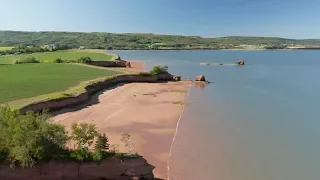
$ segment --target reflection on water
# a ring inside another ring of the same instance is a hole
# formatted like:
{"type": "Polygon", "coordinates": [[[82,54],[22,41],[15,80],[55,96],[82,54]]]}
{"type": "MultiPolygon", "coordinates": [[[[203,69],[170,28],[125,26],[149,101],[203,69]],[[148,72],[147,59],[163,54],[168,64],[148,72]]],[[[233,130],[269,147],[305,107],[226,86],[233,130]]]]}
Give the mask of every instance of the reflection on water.
{"type": "Polygon", "coordinates": [[[195,82],[195,87],[197,88],[204,89],[206,87],[208,83],[206,82],[195,82]]]}
{"type": "Polygon", "coordinates": [[[320,179],[320,123],[319,119],[320,115],[320,80],[320,51],[194,51],[172,52],[128,52],[120,51],[119,54],[125,59],[141,59],[145,61],[147,66],[151,67],[156,64],[169,64],[169,70],[175,74],[180,74],[185,78],[193,78],[203,73],[207,80],[214,82],[204,86],[195,84],[189,92],[189,97],[172,150],[172,158],[170,166],[170,180],[192,180],[196,179],[235,180],[311,180],[320,179]],[[199,62],[221,62],[225,64],[234,62],[239,59],[245,59],[246,66],[201,66],[199,62]]]}

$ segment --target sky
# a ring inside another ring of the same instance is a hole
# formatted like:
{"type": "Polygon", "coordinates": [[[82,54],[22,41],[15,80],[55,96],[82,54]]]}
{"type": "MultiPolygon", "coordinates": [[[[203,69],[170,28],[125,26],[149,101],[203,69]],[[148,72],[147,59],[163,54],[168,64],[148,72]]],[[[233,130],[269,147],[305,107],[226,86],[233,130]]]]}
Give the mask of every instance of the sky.
{"type": "Polygon", "coordinates": [[[187,35],[207,37],[238,36],[267,36],[299,39],[314,38],[320,38],[320,0],[11,0],[0,0],[0,30],[35,31],[65,31],[88,32],[134,33],[146,33],[169,34],[187,35]]]}

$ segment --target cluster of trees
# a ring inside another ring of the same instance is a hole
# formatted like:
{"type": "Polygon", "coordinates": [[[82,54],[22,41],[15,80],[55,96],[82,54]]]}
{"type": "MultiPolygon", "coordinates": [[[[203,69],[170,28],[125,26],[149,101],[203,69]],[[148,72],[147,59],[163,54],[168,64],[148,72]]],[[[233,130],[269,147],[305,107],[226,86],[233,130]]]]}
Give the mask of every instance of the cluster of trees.
{"type": "Polygon", "coordinates": [[[142,76],[150,76],[166,73],[168,73],[168,66],[166,65],[162,66],[154,66],[153,69],[148,72],[140,72],[139,75],[142,76]]]}
{"type": "Polygon", "coordinates": [[[64,60],[60,58],[58,58],[52,62],[57,63],[78,63],[87,64],[91,64],[92,60],[90,57],[86,56],[83,56],[78,59],[76,60],[64,60]]]}
{"type": "Polygon", "coordinates": [[[29,112],[24,115],[17,110],[13,110],[8,107],[0,107],[0,161],[4,161],[11,162],[11,166],[14,168],[15,166],[30,167],[34,166],[38,161],[66,161],[64,160],[75,161],[80,163],[88,161],[94,161],[98,163],[107,157],[115,153],[108,151],[110,145],[109,145],[107,136],[98,132],[95,126],[91,124],[72,124],[72,132],[70,137],[63,126],[48,122],[49,114],[45,112],[41,113],[35,113],[29,112]],[[74,149],[67,148],[66,143],[71,140],[77,145],[74,149]],[[89,151],[89,147],[93,147],[94,151],[89,151]]]}
{"type": "Polygon", "coordinates": [[[15,58],[12,62],[12,64],[17,64],[32,63],[39,63],[41,62],[34,57],[27,57],[25,58],[15,58]]]}
{"type": "Polygon", "coordinates": [[[54,48],[46,46],[37,46],[39,45],[29,46],[20,45],[15,47],[14,48],[3,51],[0,51],[0,54],[4,55],[15,54],[35,53],[38,52],[45,52],[61,50],[71,49],[73,47],[66,45],[59,45],[54,47],[54,48]]]}
{"type": "Polygon", "coordinates": [[[233,48],[243,44],[248,45],[254,45],[258,46],[263,45],[316,45],[320,46],[320,39],[300,40],[289,39],[270,37],[241,37],[237,36],[216,38],[205,38],[197,36],[164,35],[143,33],[127,33],[123,34],[107,33],[102,33],[98,32],[92,33],[70,32],[30,32],[8,31],[0,31],[0,46],[18,46],[16,45],[32,46],[48,44],[55,44],[56,46],[63,45],[73,48],[79,48],[79,46],[86,46],[87,48],[102,49],[139,49],[143,50],[162,49],[224,49],[233,48]]]}
{"type": "Polygon", "coordinates": [[[266,49],[283,49],[287,48],[287,46],[283,44],[284,45],[269,45],[264,48],[266,49]]]}

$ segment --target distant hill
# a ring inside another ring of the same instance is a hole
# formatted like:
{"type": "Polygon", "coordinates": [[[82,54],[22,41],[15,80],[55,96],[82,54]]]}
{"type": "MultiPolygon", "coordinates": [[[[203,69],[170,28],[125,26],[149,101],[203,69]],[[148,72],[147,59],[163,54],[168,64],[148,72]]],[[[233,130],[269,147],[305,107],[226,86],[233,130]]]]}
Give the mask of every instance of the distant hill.
{"type": "Polygon", "coordinates": [[[73,32],[33,32],[11,31],[0,31],[0,46],[37,45],[45,45],[49,44],[62,45],[68,45],[76,48],[80,46],[84,46],[87,48],[110,49],[234,49],[277,49],[295,46],[310,47],[320,47],[320,39],[310,39],[302,40],[288,39],[273,37],[242,37],[238,36],[214,38],[205,38],[197,36],[164,35],[143,33],[132,33],[120,34],[96,32],[91,33],[73,32]]]}

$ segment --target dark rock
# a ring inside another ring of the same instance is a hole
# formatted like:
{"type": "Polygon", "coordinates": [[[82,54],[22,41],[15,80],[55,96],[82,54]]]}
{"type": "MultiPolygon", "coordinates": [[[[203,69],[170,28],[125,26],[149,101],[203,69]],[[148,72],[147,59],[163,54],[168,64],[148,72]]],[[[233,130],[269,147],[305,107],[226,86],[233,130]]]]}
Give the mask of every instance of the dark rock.
{"type": "Polygon", "coordinates": [[[121,60],[121,58],[117,53],[115,60],[121,60]]]}
{"type": "Polygon", "coordinates": [[[181,81],[181,76],[176,76],[178,75],[174,76],[173,75],[173,79],[176,81],[181,81]]]}
{"type": "Polygon", "coordinates": [[[244,65],[244,63],[245,65],[244,60],[240,60],[235,63],[238,65],[244,65]]]}
{"type": "Polygon", "coordinates": [[[131,64],[128,60],[127,62],[126,60],[125,65],[127,68],[131,68],[131,64]]]}
{"type": "Polygon", "coordinates": [[[203,75],[199,75],[201,76],[197,76],[195,80],[196,81],[206,81],[205,76],[203,75]]]}

